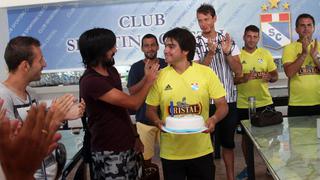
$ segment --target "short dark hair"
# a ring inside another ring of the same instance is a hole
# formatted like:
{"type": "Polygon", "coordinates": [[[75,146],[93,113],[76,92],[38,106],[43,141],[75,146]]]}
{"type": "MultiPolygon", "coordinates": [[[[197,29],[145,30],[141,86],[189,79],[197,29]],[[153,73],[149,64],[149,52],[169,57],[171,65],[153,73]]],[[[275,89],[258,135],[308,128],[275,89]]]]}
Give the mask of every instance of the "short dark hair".
{"type": "Polygon", "coordinates": [[[297,28],[299,24],[299,20],[303,18],[310,18],[312,20],[314,27],[315,25],[315,21],[313,16],[309,14],[305,13],[301,14],[297,17],[295,24],[296,28],[297,28]]]}
{"type": "Polygon", "coordinates": [[[250,25],[246,27],[244,33],[245,34],[249,31],[260,33],[260,29],[256,26],[254,25],[250,25]]]}
{"type": "Polygon", "coordinates": [[[188,53],[187,57],[188,61],[192,61],[194,57],[196,45],[196,41],[194,35],[188,30],[184,28],[175,28],[171,30],[170,30],[164,34],[163,39],[164,42],[166,38],[171,38],[178,42],[179,45],[182,51],[188,51],[188,53]]]}
{"type": "Polygon", "coordinates": [[[205,3],[204,4],[200,4],[202,5],[197,9],[197,13],[205,14],[205,15],[209,14],[213,17],[217,15],[216,14],[214,7],[212,5],[205,3]]]}
{"type": "Polygon", "coordinates": [[[9,41],[6,47],[4,55],[4,58],[6,62],[9,72],[11,72],[15,71],[22,61],[27,60],[27,62],[32,66],[34,55],[32,50],[32,46],[39,47],[40,47],[40,41],[35,38],[28,36],[17,36],[9,41]]]}
{"type": "Polygon", "coordinates": [[[78,43],[79,48],[83,63],[85,67],[94,67],[98,65],[104,61],[106,52],[113,48],[115,46],[116,42],[116,37],[115,35],[111,30],[103,28],[94,28],[84,32],[80,37],[78,43]]]}
{"type": "Polygon", "coordinates": [[[143,43],[144,39],[150,38],[154,38],[156,42],[157,46],[159,46],[158,41],[156,36],[152,34],[147,34],[145,35],[144,35],[141,41],[141,47],[143,47],[143,43]]]}

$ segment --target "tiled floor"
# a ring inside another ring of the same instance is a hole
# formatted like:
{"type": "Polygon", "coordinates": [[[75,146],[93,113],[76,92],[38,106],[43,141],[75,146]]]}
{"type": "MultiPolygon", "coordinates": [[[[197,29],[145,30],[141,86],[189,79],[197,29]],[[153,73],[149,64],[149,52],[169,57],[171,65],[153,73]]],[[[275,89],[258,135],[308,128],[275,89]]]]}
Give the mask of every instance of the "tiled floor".
{"type": "MultiPolygon", "coordinates": [[[[255,154],[255,165],[256,179],[259,180],[274,180],[271,176],[266,174],[266,167],[263,161],[260,157],[256,151],[255,154]]],[[[235,173],[238,174],[244,167],[244,159],[242,153],[240,143],[241,145],[241,135],[237,134],[235,136],[236,145],[235,152],[235,173]]],[[[226,177],[224,163],[222,159],[217,159],[219,160],[215,160],[216,172],[215,179],[218,180],[226,180],[226,177]]],[[[162,171],[161,164],[159,156],[157,156],[153,158],[153,162],[157,164],[159,164],[158,165],[160,169],[160,173],[161,179],[163,179],[162,175],[162,171]]]]}

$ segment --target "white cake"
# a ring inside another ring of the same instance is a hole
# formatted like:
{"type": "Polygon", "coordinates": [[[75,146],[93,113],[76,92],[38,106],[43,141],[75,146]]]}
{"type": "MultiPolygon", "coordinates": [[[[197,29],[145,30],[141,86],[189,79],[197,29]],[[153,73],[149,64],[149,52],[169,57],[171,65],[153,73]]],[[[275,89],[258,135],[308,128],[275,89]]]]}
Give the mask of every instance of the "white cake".
{"type": "Polygon", "coordinates": [[[196,115],[178,115],[180,116],[175,116],[173,117],[169,116],[166,118],[166,122],[165,125],[167,129],[176,130],[183,130],[192,131],[192,130],[196,131],[205,127],[204,121],[202,116],[196,115]]]}

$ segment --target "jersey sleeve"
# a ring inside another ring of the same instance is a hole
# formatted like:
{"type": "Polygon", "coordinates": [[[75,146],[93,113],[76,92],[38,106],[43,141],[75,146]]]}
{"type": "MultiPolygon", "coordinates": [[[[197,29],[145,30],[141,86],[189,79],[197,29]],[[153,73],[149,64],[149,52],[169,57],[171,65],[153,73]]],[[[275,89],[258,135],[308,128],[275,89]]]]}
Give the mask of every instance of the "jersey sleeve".
{"type": "Polygon", "coordinates": [[[277,69],[277,67],[274,61],[274,59],[271,53],[269,52],[271,51],[266,51],[267,65],[268,72],[271,72],[277,69]]]}
{"type": "Polygon", "coordinates": [[[149,92],[146,99],[146,104],[153,106],[159,106],[160,102],[160,94],[158,86],[158,78],[156,81],[149,91],[149,92]]]}
{"type": "Polygon", "coordinates": [[[288,44],[290,45],[285,46],[283,50],[282,59],[282,64],[293,62],[294,62],[297,57],[297,52],[295,52],[296,50],[292,44],[288,44]]]}

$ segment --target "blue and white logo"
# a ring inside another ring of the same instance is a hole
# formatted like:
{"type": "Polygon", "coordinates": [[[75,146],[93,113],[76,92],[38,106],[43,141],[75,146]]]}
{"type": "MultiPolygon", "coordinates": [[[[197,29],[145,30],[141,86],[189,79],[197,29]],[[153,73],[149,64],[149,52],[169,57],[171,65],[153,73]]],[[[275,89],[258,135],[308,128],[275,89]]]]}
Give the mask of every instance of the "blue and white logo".
{"type": "Polygon", "coordinates": [[[280,13],[273,13],[261,14],[260,16],[261,22],[262,38],[262,42],[263,46],[275,49],[279,49],[286,45],[291,43],[291,39],[290,20],[290,13],[288,12],[284,12],[280,13]]]}

